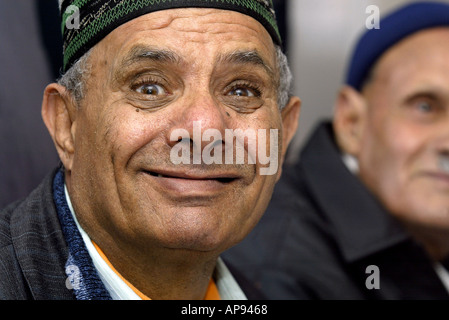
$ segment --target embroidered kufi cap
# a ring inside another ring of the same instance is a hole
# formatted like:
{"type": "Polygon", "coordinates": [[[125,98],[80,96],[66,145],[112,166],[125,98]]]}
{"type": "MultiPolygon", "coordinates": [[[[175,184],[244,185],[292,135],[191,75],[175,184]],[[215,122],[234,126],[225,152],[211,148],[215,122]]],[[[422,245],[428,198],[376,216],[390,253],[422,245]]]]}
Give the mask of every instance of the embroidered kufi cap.
{"type": "Polygon", "coordinates": [[[66,71],[91,48],[117,27],[137,17],[153,12],[166,9],[195,7],[202,8],[213,8],[237,11],[252,17],[262,24],[271,36],[275,44],[282,46],[282,44],[272,0],[60,0],[61,24],[63,39],[63,71],[66,71]],[[78,25],[72,22],[79,21],[78,25]]]}

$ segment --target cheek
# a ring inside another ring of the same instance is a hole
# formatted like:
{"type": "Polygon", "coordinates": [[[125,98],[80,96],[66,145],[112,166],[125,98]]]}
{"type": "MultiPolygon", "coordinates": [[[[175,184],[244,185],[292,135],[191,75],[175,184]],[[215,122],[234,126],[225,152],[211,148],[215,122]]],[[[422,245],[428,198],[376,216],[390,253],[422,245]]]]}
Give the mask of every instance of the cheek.
{"type": "MultiPolygon", "coordinates": [[[[160,128],[154,128],[155,124],[159,125],[162,121],[149,119],[149,115],[141,111],[136,113],[135,108],[125,105],[113,104],[108,107],[109,110],[114,110],[114,112],[101,113],[95,117],[84,119],[80,124],[77,129],[79,133],[76,140],[76,147],[73,170],[74,178],[77,182],[89,185],[110,186],[116,185],[118,181],[122,181],[122,185],[127,185],[126,181],[130,162],[138,151],[155,138],[155,132],[159,132],[160,128]]],[[[115,190],[116,187],[107,189],[115,190]]]]}
{"type": "Polygon", "coordinates": [[[379,153],[379,158],[385,158],[383,161],[391,164],[394,170],[399,171],[396,173],[402,175],[402,179],[410,179],[419,164],[426,153],[426,145],[427,133],[419,127],[407,122],[408,123],[395,123],[385,129],[380,142],[383,147],[379,153]]]}
{"type": "Polygon", "coordinates": [[[392,123],[385,122],[381,129],[377,131],[368,138],[364,146],[365,152],[360,163],[360,174],[362,179],[376,196],[379,197],[386,207],[392,212],[405,212],[410,211],[408,207],[411,203],[421,196],[419,191],[420,185],[416,175],[420,168],[426,155],[425,140],[427,135],[419,128],[409,123],[391,122],[392,123]]]}
{"type": "Polygon", "coordinates": [[[157,134],[161,132],[163,124],[163,119],[159,119],[143,111],[139,111],[131,106],[125,106],[114,114],[106,117],[102,132],[100,132],[97,141],[111,152],[111,158],[118,164],[123,165],[139,150],[156,138],[157,134]]]}
{"type": "Polygon", "coordinates": [[[360,173],[361,177],[370,188],[378,194],[397,194],[407,181],[408,177],[418,144],[414,134],[405,126],[393,122],[389,123],[384,121],[382,125],[370,131],[365,137],[359,160],[360,162],[360,173]]]}
{"type": "Polygon", "coordinates": [[[258,122],[258,129],[262,129],[266,134],[265,144],[266,144],[267,155],[269,154],[272,147],[280,153],[278,154],[282,154],[283,140],[284,139],[283,132],[283,125],[281,116],[278,111],[273,111],[275,112],[268,113],[268,118],[258,122]]]}

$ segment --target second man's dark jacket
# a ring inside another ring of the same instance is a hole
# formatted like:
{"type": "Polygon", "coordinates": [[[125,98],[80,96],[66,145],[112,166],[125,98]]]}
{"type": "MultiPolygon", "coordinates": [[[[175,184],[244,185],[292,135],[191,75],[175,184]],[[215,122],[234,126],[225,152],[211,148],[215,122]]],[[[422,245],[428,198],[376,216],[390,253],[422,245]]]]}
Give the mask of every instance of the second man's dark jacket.
{"type": "Polygon", "coordinates": [[[404,229],[384,208],[342,161],[342,156],[335,142],[331,124],[326,122],[319,125],[305,146],[297,163],[285,166],[282,177],[276,187],[272,200],[266,213],[248,238],[225,254],[226,258],[242,271],[271,299],[322,299],[326,300],[357,299],[388,299],[399,300],[422,299],[449,299],[448,292],[435,271],[433,263],[422,247],[407,234],[404,229]]]}

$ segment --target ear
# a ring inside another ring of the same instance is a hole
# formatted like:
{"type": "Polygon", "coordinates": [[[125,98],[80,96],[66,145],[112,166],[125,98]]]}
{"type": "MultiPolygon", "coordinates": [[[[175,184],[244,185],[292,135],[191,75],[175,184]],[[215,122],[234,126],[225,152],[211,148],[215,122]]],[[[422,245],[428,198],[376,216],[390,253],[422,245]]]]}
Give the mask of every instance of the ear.
{"type": "Polygon", "coordinates": [[[367,108],[364,97],[357,91],[353,88],[349,86],[344,86],[339,92],[335,105],[333,125],[336,137],[337,143],[342,150],[349,154],[357,157],[361,147],[366,124],[367,108]]]}
{"type": "Polygon", "coordinates": [[[53,140],[60,158],[64,166],[67,170],[71,170],[75,148],[74,147],[74,143],[75,123],[74,118],[76,108],[66,88],[60,85],[54,83],[49,85],[45,88],[41,113],[45,124],[53,140]]]}
{"type": "Polygon", "coordinates": [[[282,109],[281,114],[283,127],[282,136],[282,144],[281,157],[277,174],[277,179],[278,181],[282,173],[282,168],[287,150],[289,145],[297,130],[301,107],[301,102],[300,97],[292,96],[286,106],[282,109]]]}

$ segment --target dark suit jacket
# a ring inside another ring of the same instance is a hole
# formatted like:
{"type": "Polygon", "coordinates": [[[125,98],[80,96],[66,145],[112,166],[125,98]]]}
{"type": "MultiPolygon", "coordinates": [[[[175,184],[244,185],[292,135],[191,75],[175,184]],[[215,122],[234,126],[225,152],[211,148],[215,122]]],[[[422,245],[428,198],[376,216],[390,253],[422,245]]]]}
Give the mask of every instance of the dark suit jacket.
{"type": "Polygon", "coordinates": [[[323,123],[317,128],[301,153],[299,163],[284,167],[283,176],[277,185],[267,212],[253,231],[244,241],[223,255],[259,287],[269,299],[418,299],[449,299],[447,291],[434,270],[433,265],[423,248],[412,239],[399,224],[347,168],[335,143],[330,123],[323,123]],[[377,266],[380,289],[369,289],[375,282],[371,276],[376,274],[368,266],[377,266]]]}
{"type": "Polygon", "coordinates": [[[52,191],[54,172],[45,178],[43,182],[28,197],[25,201],[12,204],[0,213],[0,299],[16,300],[25,299],[49,300],[54,299],[74,299],[73,292],[66,287],[65,263],[68,257],[68,252],[58,218],[53,200],[52,191]]]}
{"type": "MultiPolygon", "coordinates": [[[[26,199],[12,204],[0,212],[0,300],[20,300],[25,299],[48,300],[71,300],[76,298],[66,286],[66,280],[65,265],[68,258],[68,250],[60,224],[54,203],[52,189],[53,179],[56,171],[52,171],[44,180],[26,199]]],[[[224,261],[247,296],[250,300],[266,298],[259,291],[226,261],[224,261]]]]}

